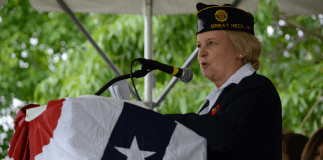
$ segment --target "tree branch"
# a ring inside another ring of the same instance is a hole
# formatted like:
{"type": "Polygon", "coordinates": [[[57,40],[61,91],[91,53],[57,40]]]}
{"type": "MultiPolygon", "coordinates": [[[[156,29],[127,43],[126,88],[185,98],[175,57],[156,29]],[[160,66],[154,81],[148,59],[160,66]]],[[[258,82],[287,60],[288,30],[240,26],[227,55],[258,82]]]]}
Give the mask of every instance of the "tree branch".
{"type": "Polygon", "coordinates": [[[322,27],[319,27],[313,30],[310,30],[305,27],[295,23],[295,22],[290,21],[286,16],[281,15],[277,14],[279,13],[273,12],[273,17],[277,20],[281,19],[286,21],[287,25],[293,26],[294,28],[298,28],[302,30],[303,32],[304,30],[304,33],[310,34],[319,38],[323,41],[323,35],[319,34],[316,30],[316,29],[320,29],[322,27]]]}
{"type": "Polygon", "coordinates": [[[314,109],[318,104],[318,103],[323,101],[323,96],[319,97],[318,99],[311,108],[310,110],[303,120],[300,126],[300,128],[302,128],[306,121],[312,113],[314,109]]]}
{"type": "Polygon", "coordinates": [[[290,51],[292,49],[299,43],[303,40],[307,38],[307,37],[305,34],[303,37],[299,37],[297,40],[292,43],[293,45],[293,47],[287,48],[285,48],[273,54],[270,54],[264,57],[268,58],[272,58],[278,55],[283,53],[285,51],[290,51]]]}
{"type": "Polygon", "coordinates": [[[38,68],[40,68],[40,67],[36,60],[35,60],[33,55],[31,53],[30,56],[31,61],[34,65],[35,66],[38,68]]]}

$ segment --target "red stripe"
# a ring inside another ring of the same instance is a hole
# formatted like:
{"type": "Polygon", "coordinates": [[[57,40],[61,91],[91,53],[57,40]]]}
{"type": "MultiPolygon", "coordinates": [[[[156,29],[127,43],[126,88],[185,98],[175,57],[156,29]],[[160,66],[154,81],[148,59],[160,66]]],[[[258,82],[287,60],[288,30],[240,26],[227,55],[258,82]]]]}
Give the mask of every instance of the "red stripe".
{"type": "Polygon", "coordinates": [[[30,108],[38,107],[39,105],[34,104],[30,104],[24,107],[19,110],[15,120],[14,123],[14,128],[15,132],[10,141],[10,146],[8,154],[9,158],[13,158],[15,160],[25,160],[29,159],[28,156],[28,131],[28,125],[25,120],[26,114],[26,110],[30,108]]]}
{"type": "Polygon", "coordinates": [[[39,105],[32,104],[24,107],[20,109],[15,120],[15,132],[11,140],[10,145],[9,153],[8,154],[9,158],[13,158],[15,160],[25,160],[29,159],[34,160],[36,155],[42,153],[42,147],[49,144],[50,140],[53,136],[53,132],[56,128],[58,123],[58,119],[59,119],[61,115],[61,111],[65,98],[60,100],[54,100],[49,102],[45,111],[40,115],[31,121],[27,122],[25,120],[26,114],[26,110],[30,108],[38,107],[39,105]],[[28,148],[28,144],[30,148],[30,154],[28,148]]]}

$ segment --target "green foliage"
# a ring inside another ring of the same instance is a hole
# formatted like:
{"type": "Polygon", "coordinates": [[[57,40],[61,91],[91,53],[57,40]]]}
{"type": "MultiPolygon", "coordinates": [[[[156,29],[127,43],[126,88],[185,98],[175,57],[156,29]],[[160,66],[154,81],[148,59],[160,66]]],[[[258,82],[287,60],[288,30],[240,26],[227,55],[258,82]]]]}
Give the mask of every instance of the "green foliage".
{"type": "MultiPolygon", "coordinates": [[[[282,14],[278,14],[279,12],[277,8],[273,7],[273,18],[268,20],[276,32],[271,36],[261,33],[258,35],[262,37],[263,49],[263,55],[261,58],[262,65],[259,70],[258,73],[266,76],[271,79],[280,94],[283,110],[283,132],[296,132],[301,133],[310,137],[316,130],[322,126],[321,116],[323,103],[319,99],[322,95],[322,76],[323,70],[321,69],[323,64],[322,59],[322,34],[320,18],[312,18],[312,16],[299,16],[288,19],[282,14]],[[310,117],[313,117],[306,121],[301,128],[301,124],[308,113],[315,103],[318,102],[313,112],[310,117]],[[288,22],[283,26],[279,25],[279,19],[283,19],[288,22]],[[302,37],[298,34],[303,34],[302,37]],[[316,126],[312,124],[317,124],[316,126]]],[[[261,31],[265,31],[267,26],[257,25],[261,31]]],[[[262,1],[260,5],[264,5],[262,1]]]]}
{"type": "MultiPolygon", "coordinates": [[[[4,7],[0,7],[0,16],[2,20],[0,26],[0,119],[6,116],[10,116],[15,119],[18,109],[27,104],[32,103],[46,105],[48,101],[68,97],[76,97],[87,94],[93,94],[110,80],[116,77],[114,73],[66,13],[54,12],[39,12],[33,9],[28,1],[10,0],[4,7]],[[13,108],[13,98],[21,99],[25,103],[17,109],[13,108]],[[33,43],[37,38],[37,44],[33,43]]],[[[322,126],[322,113],[323,103],[319,100],[322,95],[323,82],[322,43],[322,18],[309,16],[286,17],[283,13],[278,12],[276,1],[261,0],[257,11],[254,15],[255,19],[255,34],[261,41],[263,45],[262,54],[260,58],[261,66],[257,73],[264,75],[270,79],[276,87],[281,98],[283,114],[283,132],[291,131],[305,134],[310,137],[316,129],[322,126]],[[301,128],[301,124],[309,111],[314,106],[314,110],[301,128]],[[268,26],[272,27],[274,31],[272,35],[268,35],[268,26]],[[285,19],[286,25],[279,25],[280,19],[285,19]],[[303,37],[299,35],[302,29],[303,37]]],[[[76,17],[80,20],[101,48],[116,65],[122,73],[126,74],[130,72],[130,64],[133,59],[144,57],[144,17],[140,15],[116,15],[100,14],[98,19],[96,14],[75,13],[76,17]]],[[[161,15],[153,17],[153,43],[154,59],[164,63],[180,67],[196,48],[196,24],[197,18],[195,14],[188,15],[161,15]]],[[[213,83],[204,78],[200,71],[199,64],[195,60],[190,68],[194,74],[194,78],[189,84],[177,83],[157,109],[161,113],[182,113],[197,112],[204,103],[206,96],[216,87],[213,83]]],[[[5,122],[0,127],[0,158],[7,156],[10,140],[14,132],[12,127],[5,131],[5,122]],[[1,139],[2,134],[7,136],[1,139]]],[[[156,70],[156,80],[155,99],[160,95],[172,77],[156,70]]],[[[144,79],[134,79],[139,94],[143,99],[144,85],[144,79]]],[[[106,91],[101,96],[111,97],[110,93],[106,91]]],[[[135,69],[139,69],[139,65],[135,63],[135,69]]]]}

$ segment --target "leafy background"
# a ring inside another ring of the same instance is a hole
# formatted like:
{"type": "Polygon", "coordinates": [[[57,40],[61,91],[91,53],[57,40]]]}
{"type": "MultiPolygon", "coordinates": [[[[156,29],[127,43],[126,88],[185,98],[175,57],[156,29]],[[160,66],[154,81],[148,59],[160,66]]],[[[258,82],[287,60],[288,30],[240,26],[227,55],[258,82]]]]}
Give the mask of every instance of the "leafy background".
{"type": "MultiPolygon", "coordinates": [[[[109,81],[116,76],[106,63],[66,13],[56,12],[42,12],[34,10],[31,6],[29,1],[9,0],[6,5],[0,8],[0,158],[5,158],[8,153],[10,140],[13,134],[13,122],[19,109],[27,104],[34,103],[42,105],[46,105],[48,101],[68,97],[76,97],[87,94],[93,94],[109,81]]],[[[317,15],[289,17],[279,11],[277,7],[276,1],[262,0],[255,15],[255,35],[263,44],[262,54],[260,58],[261,66],[257,73],[267,76],[274,84],[278,91],[282,101],[283,117],[283,133],[288,132],[301,133],[309,137],[322,125],[323,98],[322,94],[323,82],[322,44],[323,14],[317,15]]],[[[130,72],[130,62],[136,58],[144,57],[144,17],[140,15],[114,15],[91,13],[77,13],[75,14],[109,58],[116,64],[122,73],[126,74],[130,72]]],[[[196,48],[196,37],[195,33],[197,17],[194,13],[185,15],[161,15],[153,17],[153,43],[154,59],[164,63],[176,66],[181,66],[196,48]]],[[[189,84],[177,83],[162,103],[156,110],[161,113],[180,113],[197,112],[204,103],[207,95],[216,85],[203,78],[196,59],[190,68],[194,74],[194,78],[189,84]]],[[[159,96],[172,77],[156,70],[156,81],[155,98],[159,96]]],[[[135,80],[139,95],[144,98],[144,82],[142,78],[135,80]]],[[[111,97],[110,92],[106,90],[101,96],[111,97]]]]}

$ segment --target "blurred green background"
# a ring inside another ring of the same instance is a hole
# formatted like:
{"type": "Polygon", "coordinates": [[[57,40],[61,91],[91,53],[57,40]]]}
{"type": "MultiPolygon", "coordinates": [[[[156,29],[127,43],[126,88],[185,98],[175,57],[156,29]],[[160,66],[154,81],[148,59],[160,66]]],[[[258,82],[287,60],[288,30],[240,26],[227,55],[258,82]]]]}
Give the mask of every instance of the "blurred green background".
{"type": "MultiPolygon", "coordinates": [[[[116,76],[106,63],[66,13],[54,12],[39,12],[32,8],[28,0],[9,0],[6,5],[0,8],[0,159],[7,157],[11,137],[14,133],[13,128],[13,122],[19,109],[27,104],[34,103],[42,105],[46,105],[48,101],[68,97],[76,97],[87,94],[94,94],[105,84],[116,76]]],[[[274,83],[282,100],[283,118],[283,133],[288,132],[301,133],[310,137],[322,124],[323,98],[322,93],[323,89],[323,48],[322,43],[323,15],[289,17],[280,12],[275,1],[261,0],[257,11],[254,15],[255,19],[255,35],[263,45],[260,68],[257,73],[266,76],[274,83]]],[[[144,57],[144,17],[140,15],[118,15],[77,13],[75,14],[109,58],[117,65],[123,74],[128,74],[130,70],[130,64],[133,59],[144,57]]],[[[197,17],[194,13],[186,15],[162,15],[153,17],[153,43],[154,59],[160,62],[180,67],[196,48],[196,27],[197,17]]],[[[214,84],[203,77],[196,59],[190,68],[194,74],[194,79],[188,84],[178,82],[167,96],[157,110],[161,113],[180,113],[197,112],[204,103],[209,92],[215,88],[214,84]]],[[[171,79],[171,75],[156,71],[156,80],[157,78],[155,97],[159,96],[171,79]]],[[[140,97],[144,99],[144,78],[134,80],[140,97]]],[[[108,90],[100,96],[112,97],[108,90]]],[[[134,69],[140,69],[138,63],[134,69]]]]}

